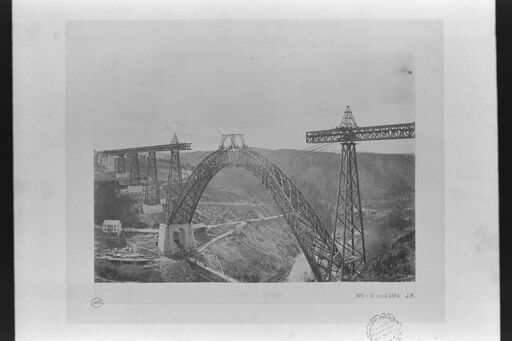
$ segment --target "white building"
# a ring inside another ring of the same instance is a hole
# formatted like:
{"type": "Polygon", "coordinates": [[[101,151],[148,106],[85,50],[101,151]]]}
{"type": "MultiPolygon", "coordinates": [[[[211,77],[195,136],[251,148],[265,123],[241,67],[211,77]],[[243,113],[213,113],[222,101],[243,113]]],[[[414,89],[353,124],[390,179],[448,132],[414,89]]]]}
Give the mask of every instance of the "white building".
{"type": "Polygon", "coordinates": [[[121,233],[122,229],[122,225],[120,221],[118,220],[104,220],[103,225],[103,232],[110,233],[117,233],[118,235],[121,233]]]}

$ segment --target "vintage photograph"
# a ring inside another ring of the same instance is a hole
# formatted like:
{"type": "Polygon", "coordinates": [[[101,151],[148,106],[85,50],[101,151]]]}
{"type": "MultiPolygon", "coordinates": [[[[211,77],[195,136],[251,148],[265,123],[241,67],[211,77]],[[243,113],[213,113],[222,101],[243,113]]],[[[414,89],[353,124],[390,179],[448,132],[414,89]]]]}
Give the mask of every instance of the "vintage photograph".
{"type": "Polygon", "coordinates": [[[87,1],[77,2],[17,0],[12,12],[14,137],[13,150],[16,337],[29,340],[126,339],[293,340],[490,340],[499,338],[499,280],[498,157],[496,151],[496,43],[495,6],[488,0],[467,2],[283,1],[87,1]]]}
{"type": "Polygon", "coordinates": [[[414,282],[415,278],[415,60],[412,52],[399,46],[372,46],[342,45],[331,42],[336,35],[352,35],[352,31],[338,29],[325,22],[297,26],[291,21],[214,21],[186,20],[173,24],[154,49],[125,49],[113,47],[95,50],[93,71],[94,191],[94,261],[94,281],[98,283],[149,282],[414,282]]]}

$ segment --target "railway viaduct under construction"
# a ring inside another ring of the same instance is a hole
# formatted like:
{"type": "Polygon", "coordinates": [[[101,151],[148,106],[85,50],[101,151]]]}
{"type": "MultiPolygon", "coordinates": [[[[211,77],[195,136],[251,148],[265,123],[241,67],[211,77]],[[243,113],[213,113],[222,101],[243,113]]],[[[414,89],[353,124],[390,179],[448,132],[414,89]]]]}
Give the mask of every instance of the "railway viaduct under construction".
{"type": "Polygon", "coordinates": [[[339,125],[334,129],[306,132],[306,143],[340,143],[341,147],[335,221],[334,226],[325,226],[310,203],[296,185],[277,165],[248,146],[243,134],[224,134],[217,149],[202,160],[187,179],[183,183],[180,162],[180,151],[191,150],[191,143],[180,143],[175,133],[170,144],[102,151],[97,154],[99,164],[104,165],[114,160],[116,173],[126,174],[125,159],[127,155],[130,159],[129,180],[131,185],[142,185],[139,167],[139,154],[147,153],[147,172],[144,182],[144,205],[161,205],[161,196],[156,164],[156,153],[164,151],[171,153],[164,205],[165,223],[160,225],[158,246],[163,255],[170,255],[177,252],[192,252],[195,248],[195,242],[192,221],[196,208],[205,189],[213,177],[222,169],[228,167],[243,167],[260,180],[261,184],[271,195],[280,209],[308,262],[317,281],[349,281],[355,279],[366,263],[364,231],[356,151],[356,143],[364,141],[407,139],[415,138],[415,122],[375,126],[359,127],[348,105],[339,125]]]}

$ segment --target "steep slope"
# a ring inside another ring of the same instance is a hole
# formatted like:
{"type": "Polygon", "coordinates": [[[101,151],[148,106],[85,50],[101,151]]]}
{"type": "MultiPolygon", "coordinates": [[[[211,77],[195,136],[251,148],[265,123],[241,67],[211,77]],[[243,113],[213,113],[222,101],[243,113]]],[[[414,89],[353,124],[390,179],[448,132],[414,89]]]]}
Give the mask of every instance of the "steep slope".
{"type": "Polygon", "coordinates": [[[415,232],[411,231],[394,242],[389,249],[369,262],[358,278],[359,281],[378,281],[383,282],[390,281],[394,282],[399,281],[414,281],[415,277],[415,232]]]}
{"type": "Polygon", "coordinates": [[[199,220],[208,224],[222,224],[216,227],[209,227],[205,236],[198,235],[196,239],[208,241],[217,237],[218,239],[203,249],[200,246],[201,254],[199,260],[211,268],[243,282],[276,282],[285,280],[293,265],[295,257],[301,252],[297,243],[285,220],[279,217],[281,213],[271,196],[248,171],[240,168],[229,168],[223,170],[216,175],[207,187],[198,206],[194,219],[199,220]],[[238,222],[227,226],[224,223],[238,222]],[[275,218],[262,220],[269,217],[275,218]]]}
{"type": "MultiPolygon", "coordinates": [[[[208,185],[199,203],[194,220],[209,225],[221,225],[209,228],[203,236],[196,236],[203,243],[218,238],[204,249],[199,257],[203,263],[215,270],[241,281],[285,281],[300,250],[284,219],[278,217],[261,222],[261,218],[279,216],[281,212],[270,195],[250,173],[240,168],[228,168],[219,172],[208,185]]],[[[360,280],[397,281],[414,279],[414,155],[399,155],[362,153],[357,155],[364,217],[367,258],[369,266],[360,280]],[[389,240],[396,240],[390,249],[389,240]]],[[[295,150],[257,150],[277,164],[297,185],[311,203],[328,228],[332,226],[335,208],[339,166],[339,155],[335,153],[307,153],[295,150]]],[[[160,272],[163,281],[195,281],[200,280],[187,272],[182,276],[177,274],[175,270],[182,267],[171,262],[162,265],[160,272]]],[[[195,151],[181,154],[181,163],[185,171],[189,172],[210,153],[195,151]]],[[[167,171],[168,163],[162,159],[158,162],[159,174],[163,178],[167,171]]],[[[105,172],[100,170],[95,175],[95,179],[104,178],[105,172]]]]}
{"type": "MultiPolygon", "coordinates": [[[[269,150],[256,148],[257,151],[277,164],[298,186],[315,208],[326,224],[330,225],[334,214],[339,173],[339,154],[327,152],[317,152],[309,153],[297,150],[269,150]]],[[[393,207],[398,198],[406,201],[414,199],[414,179],[415,158],[412,154],[389,154],[357,153],[362,205],[367,207],[384,206],[389,209],[393,207]]],[[[181,154],[182,163],[193,168],[210,152],[190,152],[181,154]]],[[[409,206],[413,208],[412,201],[409,206]]]]}

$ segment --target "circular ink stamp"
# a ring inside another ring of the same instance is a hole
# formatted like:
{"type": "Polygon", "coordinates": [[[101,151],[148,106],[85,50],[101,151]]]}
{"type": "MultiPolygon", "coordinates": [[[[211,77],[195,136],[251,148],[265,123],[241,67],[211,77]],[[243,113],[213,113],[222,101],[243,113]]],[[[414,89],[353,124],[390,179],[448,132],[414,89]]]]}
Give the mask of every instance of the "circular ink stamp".
{"type": "Polygon", "coordinates": [[[400,341],[402,334],[402,325],[392,314],[388,313],[382,313],[373,317],[368,324],[367,329],[367,336],[369,340],[374,341],[400,341]]]}
{"type": "Polygon", "coordinates": [[[100,308],[104,303],[102,298],[98,297],[95,297],[91,299],[91,303],[90,303],[93,308],[100,308]]]}

